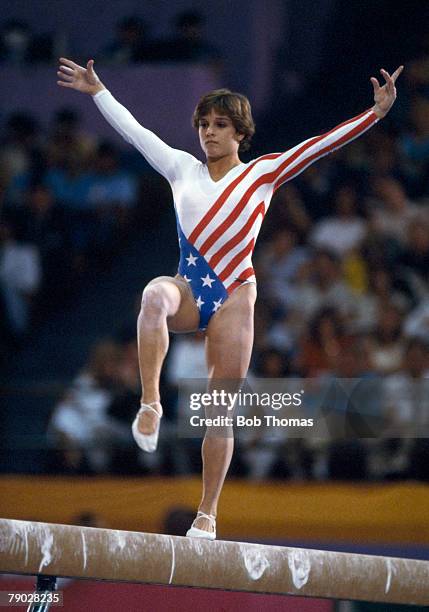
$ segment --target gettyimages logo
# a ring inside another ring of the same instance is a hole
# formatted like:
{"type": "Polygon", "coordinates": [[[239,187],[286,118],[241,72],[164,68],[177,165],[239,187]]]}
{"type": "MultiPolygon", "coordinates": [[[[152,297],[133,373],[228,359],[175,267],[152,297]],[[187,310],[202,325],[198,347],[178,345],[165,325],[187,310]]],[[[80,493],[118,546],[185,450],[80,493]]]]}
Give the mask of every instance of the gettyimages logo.
{"type": "Polygon", "coordinates": [[[375,377],[357,379],[331,378],[315,379],[268,379],[226,380],[182,379],[179,388],[178,409],[178,435],[182,437],[223,436],[247,436],[260,433],[266,438],[309,438],[323,440],[390,437],[401,438],[429,438],[429,388],[418,391],[413,385],[407,394],[401,395],[386,379],[375,377]],[[392,417],[396,410],[397,416],[392,417]]]}
{"type": "Polygon", "coordinates": [[[199,427],[203,426],[210,427],[230,426],[243,427],[260,427],[264,426],[275,427],[313,427],[313,419],[280,417],[274,414],[240,414],[240,408],[249,412],[249,408],[269,408],[274,411],[278,411],[284,408],[298,407],[302,405],[302,397],[303,391],[292,393],[247,392],[240,390],[236,392],[229,392],[224,389],[215,389],[203,393],[197,392],[191,393],[189,405],[191,411],[199,411],[203,408],[216,413],[211,416],[201,415],[191,415],[189,423],[193,427],[199,427]]]}

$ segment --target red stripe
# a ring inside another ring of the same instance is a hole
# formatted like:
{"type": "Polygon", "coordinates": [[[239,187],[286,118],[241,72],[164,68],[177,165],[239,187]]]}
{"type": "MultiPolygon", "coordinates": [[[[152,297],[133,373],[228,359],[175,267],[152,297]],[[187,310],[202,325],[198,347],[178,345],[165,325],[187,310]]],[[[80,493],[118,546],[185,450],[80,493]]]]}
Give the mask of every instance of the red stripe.
{"type": "Polygon", "coordinates": [[[352,139],[357,136],[359,132],[364,131],[370,124],[374,122],[374,117],[378,118],[373,112],[373,117],[369,117],[363,122],[357,126],[350,132],[349,132],[337,141],[328,146],[309,157],[303,160],[292,170],[280,178],[274,185],[274,190],[278,189],[283,183],[297,175],[303,168],[303,166],[309,165],[313,160],[326,154],[338,147],[345,142],[352,139]]]}
{"type": "Polygon", "coordinates": [[[234,257],[218,276],[218,277],[223,283],[230,275],[247,256],[253,251],[255,240],[253,237],[252,240],[247,244],[245,248],[235,255],[234,257]]]}
{"type": "Polygon", "coordinates": [[[240,274],[240,281],[235,281],[228,287],[226,289],[229,294],[236,288],[242,284],[244,283],[240,282],[249,278],[249,277],[254,275],[254,268],[250,267],[246,269],[240,274]]]}
{"type": "Polygon", "coordinates": [[[281,153],[273,153],[262,156],[256,160],[226,188],[206,214],[204,216],[191,233],[188,239],[191,244],[195,244],[195,242],[205,228],[211,221],[234,189],[248,174],[258,162],[268,159],[275,159],[283,154],[281,153]]]}
{"type": "MultiPolygon", "coordinates": [[[[236,219],[245,207],[249,199],[261,184],[274,182],[275,180],[283,171],[290,164],[309,148],[318,142],[322,140],[343,126],[352,123],[369,112],[365,112],[337,126],[328,132],[312,138],[301,147],[275,170],[260,177],[249,187],[237,205],[227,218],[210,235],[199,249],[203,257],[220,236],[224,234],[236,219]]],[[[345,140],[351,137],[355,132],[360,130],[362,125],[366,126],[367,123],[373,121],[376,116],[373,112],[373,117],[368,118],[364,123],[358,126],[338,141],[329,146],[333,148],[345,140]]],[[[309,158],[304,159],[299,166],[308,162],[308,159],[314,159],[324,154],[319,151],[309,158]]]]}
{"type": "Polygon", "coordinates": [[[245,224],[237,234],[236,234],[221,247],[211,258],[208,262],[208,265],[213,269],[229,251],[242,241],[244,237],[248,234],[251,228],[260,214],[264,217],[265,211],[265,207],[264,202],[261,202],[255,209],[245,224]]]}

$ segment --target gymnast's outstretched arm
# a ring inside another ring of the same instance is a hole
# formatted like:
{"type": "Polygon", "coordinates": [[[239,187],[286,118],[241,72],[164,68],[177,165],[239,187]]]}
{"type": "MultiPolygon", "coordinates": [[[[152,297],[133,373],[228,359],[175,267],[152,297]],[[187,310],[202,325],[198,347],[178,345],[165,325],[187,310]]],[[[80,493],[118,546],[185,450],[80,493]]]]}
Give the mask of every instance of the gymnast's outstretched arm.
{"type": "Polygon", "coordinates": [[[317,160],[350,142],[362,134],[387,114],[392,106],[396,98],[395,82],[403,69],[402,65],[391,75],[382,68],[381,73],[385,80],[385,84],[381,87],[376,77],[371,77],[374,93],[374,105],[366,111],[349,120],[344,122],[327,132],[304,141],[284,153],[277,156],[271,163],[273,167],[274,188],[276,189],[282,184],[292,179],[317,160]]]}
{"type": "Polygon", "coordinates": [[[57,81],[58,85],[91,95],[100,111],[106,119],[123,138],[138,149],[152,166],[156,170],[171,182],[178,177],[183,164],[194,159],[190,154],[173,148],[168,145],[152,132],[141,125],[125,107],[118,102],[106,88],[97,75],[94,69],[94,60],[89,60],[85,68],[66,58],[60,58],[60,66],[57,73],[60,79],[57,81]]]}

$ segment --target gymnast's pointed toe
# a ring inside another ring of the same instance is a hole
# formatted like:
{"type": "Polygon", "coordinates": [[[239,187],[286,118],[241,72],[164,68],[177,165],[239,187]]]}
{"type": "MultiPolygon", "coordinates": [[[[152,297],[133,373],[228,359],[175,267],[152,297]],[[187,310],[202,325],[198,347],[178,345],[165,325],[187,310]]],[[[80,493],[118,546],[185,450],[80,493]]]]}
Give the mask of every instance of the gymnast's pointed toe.
{"type": "Polygon", "coordinates": [[[159,435],[160,421],[163,413],[160,402],[152,402],[148,404],[142,403],[140,408],[132,424],[132,433],[135,441],[141,449],[147,452],[154,452],[157,448],[159,435]],[[149,434],[145,434],[140,431],[138,427],[139,417],[142,413],[148,411],[152,411],[156,413],[158,417],[155,430],[149,434]],[[161,410],[159,411],[152,407],[154,404],[158,404],[161,410]]]}

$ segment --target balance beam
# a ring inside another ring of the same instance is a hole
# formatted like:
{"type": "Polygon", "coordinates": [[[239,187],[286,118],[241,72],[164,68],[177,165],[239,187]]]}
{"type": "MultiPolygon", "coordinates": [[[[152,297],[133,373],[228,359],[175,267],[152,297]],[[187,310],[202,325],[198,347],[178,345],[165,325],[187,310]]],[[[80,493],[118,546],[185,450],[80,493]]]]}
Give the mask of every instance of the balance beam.
{"type": "Polygon", "coordinates": [[[358,600],[419,605],[429,605],[429,561],[424,561],[357,554],[334,552],[216,540],[212,541],[174,536],[15,520],[0,519],[0,573],[36,575],[181,586],[347,600],[358,600]]]}

